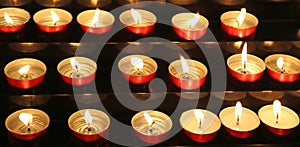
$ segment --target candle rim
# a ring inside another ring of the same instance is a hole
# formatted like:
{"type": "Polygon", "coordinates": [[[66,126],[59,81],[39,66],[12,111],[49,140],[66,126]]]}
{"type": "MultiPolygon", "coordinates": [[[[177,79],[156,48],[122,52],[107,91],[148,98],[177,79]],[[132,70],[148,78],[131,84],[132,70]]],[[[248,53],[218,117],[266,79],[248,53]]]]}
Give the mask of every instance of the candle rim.
{"type": "Polygon", "coordinates": [[[67,11],[63,9],[57,8],[48,8],[40,10],[33,15],[33,19],[35,23],[41,26],[48,27],[58,27],[68,25],[73,19],[73,17],[70,12],[67,11]],[[68,18],[63,20],[66,20],[65,24],[63,24],[55,26],[44,25],[39,23],[40,20],[45,18],[39,15],[41,15],[45,13],[49,13],[49,16],[52,18],[50,14],[50,11],[53,10],[59,17],[61,20],[61,17],[60,13],[65,14],[63,15],[67,17],[68,18]]]}
{"type": "MultiPolygon", "coordinates": [[[[237,18],[237,17],[240,13],[240,11],[236,10],[232,10],[234,11],[229,11],[225,12],[220,16],[220,20],[221,22],[222,23],[227,26],[230,27],[235,28],[237,28],[230,25],[223,23],[224,20],[228,18],[237,18]],[[226,16],[231,16],[229,15],[233,15],[232,17],[228,17],[226,16]]],[[[248,29],[256,27],[259,23],[259,21],[256,16],[248,12],[246,12],[245,19],[244,21],[246,21],[246,18],[250,18],[254,20],[253,26],[250,26],[242,29],[248,29]]],[[[252,20],[251,22],[253,22],[252,20]]]]}
{"type": "MultiPolygon", "coordinates": [[[[101,27],[97,27],[89,26],[84,24],[81,19],[82,15],[90,13],[95,14],[93,13],[97,10],[95,9],[89,9],[91,10],[87,10],[83,11],[77,15],[76,19],[79,24],[87,27],[94,28],[103,28],[101,27]]],[[[100,10],[100,15],[103,16],[107,16],[111,18],[112,20],[107,22],[109,22],[109,23],[103,27],[111,26],[110,25],[114,24],[115,20],[115,18],[110,12],[103,10],[100,9],[99,12],[100,10]],[[103,13],[105,14],[102,14],[103,13]]],[[[99,17],[98,20],[100,20],[99,17]]]]}
{"type": "MultiPolygon", "coordinates": [[[[259,74],[265,71],[266,67],[265,63],[262,59],[257,56],[250,54],[247,53],[247,57],[248,59],[247,63],[250,63],[248,62],[253,63],[249,61],[253,61],[249,59],[251,58],[254,59],[255,59],[259,62],[254,62],[254,64],[259,66],[261,69],[261,71],[256,73],[251,74],[250,72],[250,74],[248,73],[244,75],[254,75],[259,74]]],[[[233,70],[232,66],[229,66],[235,61],[237,61],[233,59],[238,58],[236,59],[240,60],[242,55],[240,52],[239,54],[235,54],[231,56],[228,58],[226,64],[227,62],[227,67],[228,67],[235,72],[238,72],[234,70],[233,70]]]]}
{"type": "MultiPolygon", "coordinates": [[[[179,28],[183,30],[190,31],[187,29],[185,29],[177,25],[176,24],[177,20],[175,23],[175,19],[178,17],[182,18],[183,16],[180,15],[189,15],[187,16],[192,15],[194,16],[196,13],[186,12],[183,13],[179,13],[173,16],[171,20],[173,26],[177,28],[179,28]]],[[[195,31],[203,30],[207,28],[208,28],[209,24],[209,23],[208,19],[204,16],[199,14],[200,18],[199,19],[203,22],[204,26],[204,27],[198,30],[192,30],[195,31]]],[[[183,18],[182,21],[186,21],[188,20],[187,18],[183,18]]]]}
{"type": "MultiPolygon", "coordinates": [[[[24,20],[20,25],[26,24],[30,19],[31,17],[30,13],[24,9],[15,7],[4,7],[6,8],[2,8],[0,9],[0,13],[4,12],[2,13],[6,12],[8,13],[10,17],[17,16],[19,15],[13,15],[9,12],[11,11],[14,11],[14,13],[22,14],[22,18],[25,18],[25,22],[24,20]]],[[[9,27],[17,27],[15,26],[6,26],[9,27]]]]}
{"type": "MultiPolygon", "coordinates": [[[[142,20],[146,18],[145,17],[143,14],[146,14],[150,16],[148,17],[146,17],[152,21],[149,22],[149,26],[153,25],[157,22],[157,18],[155,14],[149,11],[141,9],[134,9],[137,11],[142,15],[142,20]]],[[[128,18],[127,16],[127,15],[131,16],[129,18],[132,18],[131,14],[131,10],[127,10],[123,12],[122,12],[119,17],[120,22],[125,25],[128,26],[133,26],[129,24],[125,21],[124,20],[128,18]]],[[[136,27],[138,27],[137,25],[136,27]]]]}
{"type": "MultiPolygon", "coordinates": [[[[299,65],[300,65],[300,64],[300,60],[297,58],[293,56],[286,54],[273,54],[268,56],[267,56],[264,61],[267,68],[272,71],[278,73],[279,73],[279,72],[275,70],[276,69],[270,67],[270,64],[273,63],[273,59],[275,59],[274,61],[276,62],[278,58],[278,57],[282,57],[284,58],[284,62],[289,62],[289,61],[296,64],[297,65],[299,65]],[[294,62],[298,62],[299,64],[298,64],[294,62]],[[288,59],[290,60],[287,60],[288,59]]],[[[286,75],[296,75],[300,74],[300,70],[297,73],[281,73],[279,74],[286,75]]],[[[300,68],[300,66],[299,66],[299,70],[300,68]]]]}

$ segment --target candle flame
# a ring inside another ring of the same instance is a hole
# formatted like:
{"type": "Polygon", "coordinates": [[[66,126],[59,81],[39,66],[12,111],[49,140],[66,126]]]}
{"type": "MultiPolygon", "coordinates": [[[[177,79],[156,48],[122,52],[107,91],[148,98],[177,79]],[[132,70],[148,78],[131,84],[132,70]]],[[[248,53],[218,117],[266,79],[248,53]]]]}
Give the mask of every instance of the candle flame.
{"type": "Polygon", "coordinates": [[[245,67],[247,62],[247,43],[245,43],[242,50],[242,54],[241,58],[243,67],[245,67]]]}
{"type": "Polygon", "coordinates": [[[149,126],[153,126],[151,125],[155,122],[153,120],[147,112],[143,112],[145,118],[149,126]]]}
{"type": "Polygon", "coordinates": [[[140,13],[134,9],[132,7],[131,12],[132,16],[136,24],[139,24],[142,19],[142,17],[140,13]]]}
{"type": "Polygon", "coordinates": [[[131,64],[136,68],[140,70],[141,69],[143,69],[143,66],[144,64],[142,59],[138,57],[131,57],[131,64]]]}
{"type": "Polygon", "coordinates": [[[237,123],[238,124],[239,124],[242,114],[242,105],[240,101],[239,100],[236,104],[235,109],[235,116],[237,123]]]}
{"type": "Polygon", "coordinates": [[[18,70],[19,74],[23,75],[24,74],[25,74],[29,71],[30,67],[30,65],[26,65],[24,66],[18,70]]]}
{"type": "Polygon", "coordinates": [[[191,28],[193,28],[198,22],[200,17],[199,13],[196,13],[194,17],[193,18],[188,20],[187,23],[187,25],[191,28]]]}
{"type": "Polygon", "coordinates": [[[181,63],[182,65],[182,69],[184,73],[188,73],[189,71],[189,67],[185,59],[182,55],[178,55],[180,56],[181,63]]]}
{"type": "Polygon", "coordinates": [[[7,12],[4,12],[4,17],[6,22],[11,25],[13,24],[13,21],[7,12]]]}
{"type": "Polygon", "coordinates": [[[72,58],[70,59],[70,63],[72,67],[72,68],[78,72],[79,72],[81,67],[79,63],[76,59],[72,58]]]}
{"type": "Polygon", "coordinates": [[[284,58],[283,57],[279,57],[276,62],[277,67],[281,69],[283,68],[284,64],[284,58]]]}
{"type": "Polygon", "coordinates": [[[100,9],[97,8],[93,17],[92,21],[92,25],[95,26],[96,26],[96,25],[98,22],[99,17],[100,13],[100,9]]]}
{"type": "Polygon", "coordinates": [[[55,11],[51,10],[50,12],[52,17],[52,21],[55,26],[56,24],[60,19],[58,15],[57,15],[55,11]]]}
{"type": "Polygon", "coordinates": [[[239,27],[242,23],[243,25],[244,19],[245,21],[246,9],[245,8],[241,8],[240,14],[238,16],[236,21],[237,21],[239,27]]]}
{"type": "Polygon", "coordinates": [[[197,120],[197,121],[201,127],[201,123],[203,123],[204,119],[204,114],[202,113],[203,112],[197,109],[194,109],[194,114],[197,120]]]}
{"type": "Polygon", "coordinates": [[[24,125],[29,126],[32,122],[33,118],[32,114],[28,113],[20,113],[19,118],[22,122],[24,125]]]}
{"type": "Polygon", "coordinates": [[[273,103],[273,110],[276,121],[277,123],[279,118],[280,117],[281,111],[281,104],[279,100],[275,100],[273,103]]]}
{"type": "Polygon", "coordinates": [[[86,110],[84,116],[84,120],[87,122],[85,123],[89,125],[92,124],[93,119],[89,111],[90,110],[86,110]]]}

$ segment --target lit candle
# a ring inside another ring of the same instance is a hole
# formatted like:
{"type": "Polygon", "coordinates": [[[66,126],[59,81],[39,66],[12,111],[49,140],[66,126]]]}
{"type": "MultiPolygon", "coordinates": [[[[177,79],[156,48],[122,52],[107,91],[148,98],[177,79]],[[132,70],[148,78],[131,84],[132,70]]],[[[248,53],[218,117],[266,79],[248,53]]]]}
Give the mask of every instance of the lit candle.
{"type": "Polygon", "coordinates": [[[242,107],[241,103],[238,100],[235,107],[228,107],[222,110],[219,115],[220,119],[222,123],[225,127],[226,131],[231,135],[238,138],[247,138],[254,134],[255,130],[259,127],[260,123],[258,116],[252,111],[249,109],[242,107]]]}
{"type": "Polygon", "coordinates": [[[69,117],[68,122],[69,127],[74,136],[81,140],[89,142],[99,140],[99,139],[107,137],[108,129],[110,125],[110,120],[108,116],[104,112],[94,109],[83,109],[85,110],[80,110],[74,113],[69,117]]]}
{"type": "Polygon", "coordinates": [[[264,72],[265,68],[265,66],[264,61],[257,57],[253,55],[247,54],[247,43],[245,43],[243,47],[242,54],[236,54],[229,57],[227,61],[228,70],[231,75],[235,78],[243,82],[252,82],[256,81],[261,78],[264,72]]]}
{"type": "Polygon", "coordinates": [[[68,84],[69,84],[77,86],[82,86],[86,85],[90,83],[94,80],[96,75],[97,65],[94,61],[88,58],[82,57],[72,57],[63,60],[57,65],[57,69],[60,75],[60,76],[63,80],[65,82],[68,84]]]}
{"type": "Polygon", "coordinates": [[[220,20],[221,18],[221,24],[222,28],[228,35],[240,38],[244,38],[249,36],[254,33],[258,24],[258,19],[253,15],[249,13],[246,13],[246,9],[242,7],[241,11],[229,11],[222,14],[220,20]]]}
{"type": "Polygon", "coordinates": [[[132,117],[131,124],[137,135],[142,141],[152,144],[154,144],[158,143],[162,141],[166,138],[170,131],[172,127],[172,122],[170,118],[165,114],[159,111],[147,110],[148,111],[143,111],[136,114],[132,117]]]}
{"type": "Polygon", "coordinates": [[[273,103],[273,105],[267,105],[263,107],[259,110],[258,115],[261,121],[266,125],[267,129],[271,131],[273,133],[279,135],[287,135],[293,132],[294,128],[298,126],[299,122],[299,118],[297,114],[292,110],[287,107],[283,106],[281,106],[281,104],[279,100],[275,100],[273,103]]]}
{"type": "Polygon", "coordinates": [[[72,20],[72,15],[68,12],[62,9],[52,8],[47,8],[49,9],[45,9],[41,10],[34,14],[33,19],[34,21],[37,25],[39,29],[45,32],[50,33],[60,32],[66,29],[68,25],[72,20]]]}
{"type": "Polygon", "coordinates": [[[139,9],[133,9],[133,8],[130,10],[128,10],[122,13],[119,18],[122,24],[123,23],[129,31],[135,34],[144,35],[148,34],[149,33],[154,29],[156,21],[156,16],[152,13],[148,11],[139,9]]]}
{"type": "Polygon", "coordinates": [[[38,60],[30,58],[21,58],[23,59],[18,59],[13,61],[9,63],[5,66],[4,70],[6,77],[7,80],[10,85],[17,88],[26,89],[32,88],[38,85],[44,80],[45,74],[47,69],[45,64],[42,62],[38,60]]]}
{"type": "Polygon", "coordinates": [[[200,87],[205,83],[207,72],[208,72],[206,66],[201,63],[197,61],[189,59],[185,59],[184,57],[180,55],[180,60],[177,60],[171,63],[168,68],[169,72],[169,75],[171,80],[177,87],[188,90],[196,89],[200,87]]]}
{"type": "Polygon", "coordinates": [[[142,84],[146,83],[150,81],[155,77],[157,69],[157,63],[152,59],[146,56],[142,55],[130,55],[123,58],[119,61],[118,66],[121,72],[126,79],[129,80],[130,83],[137,84],[142,84]]]}
{"type": "Polygon", "coordinates": [[[208,20],[204,17],[198,14],[190,13],[180,13],[172,17],[172,23],[174,31],[178,34],[177,35],[184,39],[189,40],[196,40],[204,36],[207,31],[208,26],[209,24],[208,20]]]}
{"type": "Polygon", "coordinates": [[[97,34],[103,34],[109,31],[112,27],[114,23],[115,19],[113,15],[107,11],[101,10],[97,8],[96,10],[87,10],[80,13],[77,17],[77,22],[80,24],[81,28],[87,32],[97,34]]]}
{"type": "Polygon", "coordinates": [[[8,8],[4,8],[0,9],[0,16],[2,16],[0,19],[0,30],[1,32],[10,33],[16,32],[23,28],[27,22],[28,22],[30,18],[30,14],[25,10],[18,8],[10,7],[8,8]]]}
{"type": "Polygon", "coordinates": [[[197,142],[208,142],[212,140],[217,134],[217,133],[221,126],[221,123],[219,119],[216,115],[209,111],[200,109],[194,109],[186,111],[181,115],[180,120],[180,124],[182,128],[183,128],[186,135],[193,140],[197,142]]]}
{"type": "Polygon", "coordinates": [[[17,111],[8,116],[5,122],[5,125],[8,131],[15,137],[22,140],[31,140],[36,138],[40,136],[45,133],[49,125],[50,121],[50,120],[47,114],[40,110],[34,109],[24,109],[17,111]]]}
{"type": "Polygon", "coordinates": [[[265,63],[268,70],[269,75],[274,79],[280,82],[293,82],[299,79],[300,69],[300,61],[295,57],[289,55],[281,54],[274,54],[269,56],[265,59],[265,63]]]}

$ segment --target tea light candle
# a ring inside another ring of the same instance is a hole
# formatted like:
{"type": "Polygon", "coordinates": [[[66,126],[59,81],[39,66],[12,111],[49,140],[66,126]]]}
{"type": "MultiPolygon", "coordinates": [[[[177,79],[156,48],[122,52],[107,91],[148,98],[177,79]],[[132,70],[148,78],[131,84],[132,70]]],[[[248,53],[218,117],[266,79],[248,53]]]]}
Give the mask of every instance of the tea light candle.
{"type": "Polygon", "coordinates": [[[18,8],[10,7],[6,7],[8,8],[4,8],[0,9],[0,30],[1,32],[10,33],[16,32],[22,29],[29,20],[30,18],[30,14],[25,10],[18,8]]]}
{"type": "Polygon", "coordinates": [[[132,117],[131,122],[133,128],[139,138],[143,141],[150,144],[155,144],[160,142],[164,140],[168,135],[172,127],[172,122],[170,118],[165,114],[161,112],[157,111],[149,110],[145,110],[147,111],[142,111],[136,114],[132,117]]]}
{"type": "Polygon", "coordinates": [[[245,82],[254,82],[261,78],[263,74],[266,67],[264,61],[257,57],[253,55],[247,54],[247,43],[245,43],[243,47],[242,54],[236,54],[229,57],[227,61],[228,70],[229,72],[232,76],[240,81],[245,82]]]}
{"type": "Polygon", "coordinates": [[[180,120],[180,124],[187,136],[193,140],[197,142],[208,142],[212,140],[217,134],[217,133],[221,126],[221,123],[218,117],[213,113],[209,111],[200,109],[194,109],[186,111],[181,115],[180,120]]]}
{"type": "Polygon", "coordinates": [[[63,60],[57,65],[57,69],[60,75],[60,76],[63,80],[65,82],[68,84],[74,85],[77,86],[81,86],[86,85],[90,83],[94,80],[96,75],[97,65],[94,61],[88,58],[82,57],[72,57],[63,60]]]}
{"type": "Polygon", "coordinates": [[[292,110],[287,107],[283,106],[281,106],[281,104],[279,100],[275,100],[273,103],[273,105],[267,105],[263,107],[258,111],[258,115],[261,121],[266,125],[267,129],[271,131],[273,133],[279,135],[287,135],[293,132],[294,128],[298,126],[299,122],[299,118],[297,114],[292,110]]]}
{"type": "Polygon", "coordinates": [[[124,77],[131,83],[136,84],[142,84],[146,83],[150,81],[155,77],[157,69],[157,63],[152,59],[146,56],[142,55],[130,55],[121,59],[118,64],[119,69],[124,77]]]}
{"type": "Polygon", "coordinates": [[[295,57],[289,55],[281,54],[274,54],[269,56],[265,59],[265,63],[268,70],[269,75],[274,79],[280,82],[285,82],[285,83],[297,81],[300,75],[300,60],[295,57]]]}
{"type": "Polygon", "coordinates": [[[200,87],[205,83],[206,79],[207,71],[208,73],[206,66],[201,63],[197,61],[189,59],[184,59],[184,57],[180,55],[180,60],[177,60],[171,63],[168,68],[170,78],[174,85],[175,85],[180,88],[188,90],[191,90],[196,89],[200,87]]]}
{"type": "Polygon", "coordinates": [[[87,10],[80,13],[77,17],[77,22],[80,24],[81,28],[87,32],[97,34],[103,34],[109,31],[112,27],[115,20],[114,16],[110,13],[106,11],[102,10],[101,10],[97,8],[96,10],[87,10]]]}
{"type": "Polygon", "coordinates": [[[222,123],[225,127],[226,131],[231,135],[238,138],[247,138],[254,134],[255,130],[259,127],[260,123],[260,121],[258,117],[254,112],[249,109],[245,108],[244,109],[239,101],[238,100],[235,107],[228,107],[224,109],[220,112],[219,117],[222,123]]]}
{"type": "Polygon", "coordinates": [[[107,137],[108,133],[108,129],[110,125],[110,120],[108,116],[104,112],[94,109],[84,109],[76,112],[71,115],[68,120],[68,125],[70,129],[74,136],[81,140],[88,142],[99,140],[102,137],[107,137]]]}
{"type": "Polygon", "coordinates": [[[10,62],[5,66],[4,70],[6,77],[7,80],[10,85],[17,88],[26,89],[32,88],[40,84],[44,79],[46,71],[47,70],[46,65],[42,62],[36,59],[28,58],[22,58],[10,62]]]}
{"type": "Polygon", "coordinates": [[[207,19],[205,17],[198,14],[190,13],[179,13],[172,17],[172,22],[173,28],[177,35],[184,39],[189,40],[196,40],[204,36],[207,31],[207,30],[209,23],[207,19]]]}
{"type": "Polygon", "coordinates": [[[40,30],[49,33],[53,33],[60,32],[66,29],[68,25],[72,20],[73,19],[72,15],[68,12],[62,9],[52,8],[49,8],[41,10],[34,14],[33,19],[34,21],[37,25],[40,30]]]}
{"type": "Polygon", "coordinates": [[[119,18],[122,24],[124,24],[129,31],[135,34],[144,35],[148,34],[149,33],[154,29],[156,22],[156,16],[152,13],[148,11],[139,9],[133,9],[123,12],[119,17],[119,18]]]}
{"type": "Polygon", "coordinates": [[[242,7],[241,11],[229,11],[222,14],[220,18],[221,22],[221,26],[224,32],[231,36],[237,37],[240,38],[244,38],[249,36],[253,34],[255,31],[258,24],[258,19],[253,15],[249,13],[246,13],[246,9],[242,7]]]}
{"type": "Polygon", "coordinates": [[[23,109],[15,112],[8,116],[5,122],[5,125],[8,131],[16,138],[23,140],[31,140],[36,138],[40,136],[46,132],[50,122],[48,115],[44,112],[40,110],[36,109],[23,109]]]}

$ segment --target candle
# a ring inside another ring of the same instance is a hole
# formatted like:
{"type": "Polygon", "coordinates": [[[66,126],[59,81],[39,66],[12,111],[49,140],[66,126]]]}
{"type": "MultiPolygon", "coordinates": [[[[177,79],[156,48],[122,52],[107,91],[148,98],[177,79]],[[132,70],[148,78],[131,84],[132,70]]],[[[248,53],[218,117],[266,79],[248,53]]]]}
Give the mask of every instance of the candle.
{"type": "Polygon", "coordinates": [[[279,135],[287,135],[293,132],[294,128],[298,126],[299,122],[299,118],[297,114],[292,110],[287,107],[283,106],[281,106],[281,104],[279,100],[275,100],[273,103],[273,105],[267,105],[263,107],[259,110],[258,115],[261,121],[266,125],[267,129],[271,131],[273,133],[279,135]]]}
{"type": "Polygon", "coordinates": [[[244,38],[249,36],[253,34],[255,31],[258,24],[258,19],[253,15],[249,13],[246,13],[246,9],[242,7],[241,11],[229,11],[222,14],[220,20],[221,18],[221,26],[222,28],[228,35],[240,38],[244,38]]]}
{"type": "Polygon", "coordinates": [[[73,1],[71,0],[35,0],[38,4],[46,7],[62,7],[67,5],[71,3],[73,1]]]}
{"type": "Polygon", "coordinates": [[[229,72],[232,76],[240,81],[245,82],[254,82],[261,78],[263,74],[265,69],[265,65],[264,61],[257,57],[253,55],[247,54],[247,43],[245,43],[243,47],[242,54],[236,54],[229,57],[227,61],[228,70],[229,72]]]}
{"type": "Polygon", "coordinates": [[[110,120],[108,116],[104,112],[94,109],[84,109],[76,112],[71,115],[68,120],[68,125],[70,129],[74,136],[81,140],[88,142],[99,140],[99,139],[107,137],[108,133],[108,129],[110,125],[110,120]]]}
{"type": "Polygon", "coordinates": [[[74,85],[77,86],[81,86],[86,85],[90,83],[94,80],[96,75],[97,65],[94,61],[88,58],[82,57],[72,57],[63,60],[57,65],[57,69],[60,75],[60,76],[63,80],[65,82],[68,84],[74,85]]]}
{"type": "Polygon", "coordinates": [[[30,3],[32,0],[1,0],[1,1],[0,5],[3,6],[22,6],[30,3]]]}
{"type": "Polygon", "coordinates": [[[208,20],[204,17],[198,14],[190,13],[180,13],[172,17],[172,22],[173,28],[177,35],[184,39],[189,40],[196,40],[204,36],[207,31],[208,26],[209,24],[208,20]]]}
{"type": "Polygon", "coordinates": [[[68,25],[72,20],[73,19],[71,14],[68,12],[62,9],[52,8],[49,8],[41,10],[34,14],[33,19],[34,21],[37,25],[40,30],[49,33],[53,33],[60,32],[66,29],[68,25]]]}
{"type": "Polygon", "coordinates": [[[32,88],[39,85],[44,79],[45,75],[47,69],[45,64],[42,62],[36,59],[28,58],[22,58],[10,62],[5,66],[4,70],[6,77],[7,80],[10,85],[17,88],[26,89],[32,88]]]}
{"type": "Polygon", "coordinates": [[[180,124],[187,136],[193,140],[197,142],[208,142],[215,138],[216,135],[221,126],[221,123],[218,117],[213,113],[209,111],[200,109],[193,109],[191,110],[186,111],[181,115],[180,120],[180,124]]]}
{"type": "Polygon", "coordinates": [[[189,59],[184,59],[184,57],[180,55],[180,60],[177,60],[171,63],[168,68],[171,81],[178,87],[183,89],[190,90],[196,89],[200,87],[205,83],[206,79],[207,71],[208,73],[206,66],[201,63],[197,61],[189,59]]]}
{"type": "Polygon", "coordinates": [[[5,122],[5,125],[8,131],[16,138],[23,140],[31,140],[36,138],[40,136],[45,133],[49,125],[50,121],[48,115],[44,112],[40,110],[36,109],[23,109],[15,112],[8,116],[5,122]]]}
{"type": "Polygon", "coordinates": [[[274,79],[280,82],[284,82],[286,83],[290,82],[294,82],[297,80],[298,80],[300,73],[300,61],[296,58],[292,56],[283,54],[274,54],[269,56],[265,59],[265,63],[268,70],[269,75],[274,79]]]}
{"type": "Polygon", "coordinates": [[[98,8],[95,10],[87,10],[80,13],[77,17],[77,22],[80,24],[81,28],[87,32],[97,34],[103,34],[109,31],[112,27],[115,20],[114,16],[110,13],[106,11],[102,10],[99,10],[98,8]]]}
{"type": "Polygon", "coordinates": [[[143,141],[150,144],[155,144],[160,142],[164,140],[168,135],[172,127],[172,122],[170,118],[165,114],[161,112],[157,111],[149,110],[145,110],[147,111],[142,111],[136,114],[132,117],[131,122],[133,128],[139,138],[143,141]]]}
{"type": "Polygon", "coordinates": [[[19,8],[9,7],[8,8],[4,8],[0,9],[0,30],[1,32],[10,33],[16,32],[22,29],[29,20],[30,18],[30,14],[25,10],[19,8]]]}
{"type": "Polygon", "coordinates": [[[147,83],[153,79],[155,77],[157,69],[157,63],[152,59],[146,56],[142,55],[130,55],[121,59],[118,64],[119,69],[124,77],[131,83],[136,84],[143,84],[147,83]]]}
{"type": "Polygon", "coordinates": [[[225,127],[226,131],[231,135],[238,138],[247,138],[254,134],[255,130],[259,127],[260,123],[260,121],[258,117],[254,112],[249,109],[242,107],[241,103],[238,100],[235,107],[228,107],[224,109],[220,112],[219,117],[222,123],[225,127]]]}
{"type": "Polygon", "coordinates": [[[135,34],[144,35],[148,34],[149,33],[154,29],[156,21],[156,16],[152,13],[148,11],[139,9],[130,9],[132,10],[128,10],[122,13],[119,18],[122,24],[124,24],[129,31],[135,34]]]}

